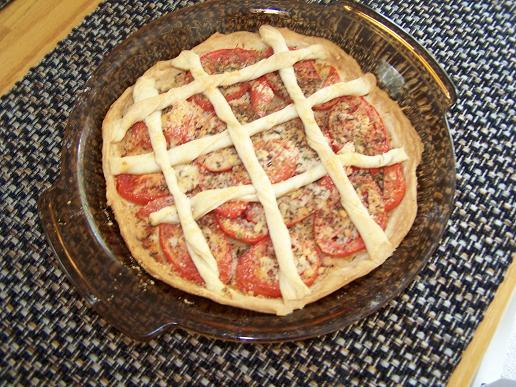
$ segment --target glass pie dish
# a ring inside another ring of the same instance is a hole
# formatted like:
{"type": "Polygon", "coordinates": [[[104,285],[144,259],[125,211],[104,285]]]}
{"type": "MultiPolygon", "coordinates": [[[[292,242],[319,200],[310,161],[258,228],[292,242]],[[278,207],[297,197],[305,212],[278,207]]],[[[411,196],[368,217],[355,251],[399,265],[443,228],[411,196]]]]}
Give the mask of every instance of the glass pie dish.
{"type": "Polygon", "coordinates": [[[405,289],[432,254],[438,244],[452,209],[455,186],[455,159],[445,113],[455,100],[455,90],[449,78],[430,55],[412,38],[391,22],[366,7],[350,2],[327,6],[285,0],[271,1],[208,2],[168,14],[140,29],[110,53],[89,80],[68,119],[61,159],[61,172],[52,187],[41,195],[39,203],[42,225],[56,254],[59,265],[91,307],[115,327],[129,336],[141,340],[149,339],[168,329],[177,327],[213,337],[237,341],[271,342],[297,340],[333,332],[379,309],[405,289]],[[303,34],[324,37],[339,45],[358,61],[364,71],[375,73],[380,85],[401,107],[418,132],[425,146],[421,165],[418,169],[418,212],[413,227],[394,254],[379,268],[319,301],[284,317],[262,314],[221,305],[180,291],[153,279],[143,271],[129,253],[106,202],[104,177],[102,171],[102,121],[110,105],[147,69],[157,61],[171,58],[203,41],[215,32],[255,31],[263,24],[287,27],[303,34]]]}

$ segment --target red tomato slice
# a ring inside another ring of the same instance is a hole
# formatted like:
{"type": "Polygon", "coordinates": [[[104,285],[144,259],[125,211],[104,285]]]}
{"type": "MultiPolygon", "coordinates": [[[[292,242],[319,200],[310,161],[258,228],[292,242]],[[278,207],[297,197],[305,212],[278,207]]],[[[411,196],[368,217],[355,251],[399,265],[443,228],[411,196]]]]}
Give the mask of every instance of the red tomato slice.
{"type": "Polygon", "coordinates": [[[132,125],[128,130],[121,143],[123,151],[123,156],[139,154],[147,152],[152,151],[152,147],[149,134],[148,129],[146,125],[143,121],[139,121],[132,125]]]}
{"type": "Polygon", "coordinates": [[[393,209],[399,205],[403,198],[406,190],[406,186],[402,168],[401,164],[395,164],[395,165],[384,167],[383,171],[384,175],[384,190],[385,210],[389,211],[393,209]]]}
{"type": "MultiPolygon", "coordinates": [[[[159,227],[159,233],[160,245],[164,253],[167,260],[175,272],[184,279],[202,285],[204,282],[188,252],[182,229],[179,225],[161,224],[159,227]]],[[[223,233],[214,224],[215,228],[209,227],[203,227],[203,233],[206,238],[211,251],[217,262],[221,282],[226,284],[230,282],[232,271],[232,247],[223,233]]]]}
{"type": "Polygon", "coordinates": [[[269,86],[273,91],[275,95],[281,99],[286,102],[290,102],[291,99],[284,85],[278,72],[274,72],[266,75],[265,76],[267,79],[269,86]]]}
{"type": "Polygon", "coordinates": [[[136,175],[122,174],[115,177],[117,190],[120,195],[125,199],[136,204],[145,205],[155,199],[169,195],[168,187],[167,187],[164,176],[160,173],[156,173],[154,174],[136,175]]]}
{"type": "Polygon", "coordinates": [[[353,142],[355,147],[356,152],[368,155],[374,155],[382,153],[389,149],[387,133],[384,125],[374,108],[366,101],[361,97],[343,97],[334,107],[329,116],[328,132],[331,138],[335,151],[339,151],[348,142],[353,142]]]}
{"type": "MultiPolygon", "coordinates": [[[[339,151],[343,147],[345,143],[352,141],[357,152],[368,155],[374,155],[386,152],[390,149],[389,140],[385,126],[381,118],[372,105],[360,97],[342,97],[336,105],[331,110],[327,132],[331,140],[331,145],[335,151],[339,151]]],[[[386,212],[399,205],[406,191],[403,172],[400,164],[383,168],[383,186],[386,212]]]]}
{"type": "Polygon", "coordinates": [[[198,105],[200,108],[207,112],[215,112],[215,111],[214,107],[206,96],[202,94],[196,94],[194,95],[187,100],[191,101],[198,105]]]}
{"type": "Polygon", "coordinates": [[[261,117],[265,116],[274,97],[274,93],[267,80],[266,77],[262,76],[253,82],[251,88],[251,106],[257,117],[261,117]]]}
{"type": "MultiPolygon", "coordinates": [[[[231,170],[227,172],[210,173],[203,168],[201,168],[202,173],[200,183],[201,190],[215,189],[233,186],[239,184],[234,173],[231,170]]],[[[215,209],[215,213],[222,217],[235,218],[241,215],[247,207],[247,202],[235,200],[227,202],[215,209]]]]}
{"type": "Polygon", "coordinates": [[[248,203],[244,201],[234,200],[233,201],[229,201],[216,208],[215,211],[220,216],[233,219],[238,217],[243,214],[247,207],[248,203]]]}
{"type": "Polygon", "coordinates": [[[260,52],[262,59],[265,58],[267,58],[274,54],[274,49],[273,51],[272,47],[268,47],[264,50],[263,50],[260,52]]]}
{"type": "MultiPolygon", "coordinates": [[[[259,142],[255,144],[255,149],[258,160],[272,183],[276,183],[292,177],[295,173],[299,156],[298,150],[289,142],[281,140],[272,140],[259,142]]],[[[237,180],[242,184],[251,184],[250,178],[243,166],[243,165],[232,168],[237,180]]]]}
{"type": "MultiPolygon", "coordinates": [[[[281,297],[281,293],[279,283],[279,266],[276,259],[271,240],[267,238],[251,247],[245,254],[240,257],[237,266],[235,276],[236,287],[244,292],[248,292],[254,295],[259,295],[272,298],[277,298],[281,297]]],[[[314,242],[309,240],[302,240],[294,234],[291,237],[293,250],[297,268],[300,275],[305,284],[309,286],[314,282],[318,275],[318,271],[320,266],[320,259],[318,250],[314,242]]]]}
{"type": "MultiPolygon", "coordinates": [[[[245,95],[250,89],[250,86],[248,82],[244,82],[237,85],[231,86],[225,89],[221,90],[223,94],[228,102],[238,99],[245,95]]],[[[214,107],[209,100],[204,94],[196,94],[188,99],[195,103],[202,109],[207,112],[215,112],[214,107]]]]}
{"type": "Polygon", "coordinates": [[[227,71],[237,70],[255,63],[260,59],[260,53],[255,50],[250,50],[239,48],[234,48],[230,49],[222,49],[210,52],[201,56],[201,63],[203,67],[209,74],[226,72],[227,71]]]}
{"type": "MultiPolygon", "coordinates": [[[[321,71],[321,77],[323,80],[321,88],[327,87],[340,81],[339,74],[333,66],[324,66],[321,71]]],[[[342,99],[342,97],[338,97],[326,102],[325,103],[313,106],[313,109],[317,111],[317,110],[322,111],[330,109],[342,99]]]]}
{"type": "Polygon", "coordinates": [[[322,80],[319,74],[316,69],[314,60],[307,60],[298,62],[293,66],[297,77],[298,83],[304,94],[308,96],[314,93],[321,88],[322,80]]]}
{"type": "Polygon", "coordinates": [[[136,215],[142,219],[147,219],[151,213],[155,212],[165,207],[174,205],[174,198],[171,196],[164,196],[151,201],[137,211],[136,215]]]}
{"type": "Polygon", "coordinates": [[[261,240],[267,236],[268,232],[265,216],[261,204],[257,203],[248,203],[244,212],[238,217],[232,218],[224,216],[217,212],[216,213],[216,220],[223,232],[227,234],[229,237],[248,243],[255,243],[261,240]]]}
{"type": "Polygon", "coordinates": [[[317,209],[326,205],[334,188],[327,188],[321,179],[320,181],[313,183],[307,185],[279,198],[278,203],[279,208],[286,225],[291,227],[300,222],[312,214],[317,209]]]}
{"type": "MultiPolygon", "coordinates": [[[[315,239],[320,249],[325,253],[334,256],[346,256],[359,251],[365,248],[364,243],[357,230],[349,218],[345,210],[341,206],[339,201],[332,205],[328,205],[316,211],[314,221],[314,231],[315,239]]],[[[365,171],[358,171],[349,176],[362,201],[375,221],[383,228],[385,228],[386,218],[383,195],[381,191],[369,173],[365,171]]]]}
{"type": "Polygon", "coordinates": [[[225,97],[227,101],[230,101],[238,99],[245,95],[246,93],[250,91],[251,87],[250,83],[248,82],[243,82],[226,88],[222,90],[222,92],[225,97]]]}

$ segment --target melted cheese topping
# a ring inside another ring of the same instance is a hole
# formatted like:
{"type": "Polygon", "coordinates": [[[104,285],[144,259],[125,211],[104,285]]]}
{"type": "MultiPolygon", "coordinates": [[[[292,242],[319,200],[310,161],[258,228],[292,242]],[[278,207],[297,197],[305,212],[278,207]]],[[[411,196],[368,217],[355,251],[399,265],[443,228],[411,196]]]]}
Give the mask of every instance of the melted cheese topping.
{"type": "MultiPolygon", "coordinates": [[[[332,150],[315,120],[314,114],[311,107],[298,84],[294,69],[290,66],[279,70],[280,76],[292,100],[304,125],[309,145],[317,152],[323,164],[338,190],[340,194],[342,205],[363,239],[371,259],[375,261],[382,261],[392,254],[394,248],[381,228],[372,218],[363,204],[346,174],[337,156],[332,150]]],[[[289,50],[285,40],[279,31],[269,26],[261,26],[259,32],[263,40],[273,48],[275,52],[285,52],[289,50]]]]}
{"type": "MultiPolygon", "coordinates": [[[[168,161],[166,140],[162,130],[161,121],[161,111],[158,110],[147,117],[145,121],[148,128],[152,146],[155,155],[156,163],[160,166],[169,190],[173,197],[177,206],[178,215],[184,234],[188,251],[199,273],[205,282],[208,289],[215,291],[220,291],[224,288],[224,284],[220,281],[218,269],[216,261],[211,252],[207,242],[200,228],[195,221],[192,215],[191,207],[189,198],[185,195],[179,187],[175,171],[168,161]]],[[[147,98],[157,94],[154,80],[149,78],[141,77],[137,82],[133,91],[133,99],[137,101],[147,98]]]]}

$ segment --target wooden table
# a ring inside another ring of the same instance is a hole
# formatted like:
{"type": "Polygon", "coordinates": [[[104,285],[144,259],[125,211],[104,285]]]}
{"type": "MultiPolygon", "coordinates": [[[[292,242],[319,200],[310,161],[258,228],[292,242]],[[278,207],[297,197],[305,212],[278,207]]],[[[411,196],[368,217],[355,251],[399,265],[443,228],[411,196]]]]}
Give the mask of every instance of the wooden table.
{"type": "MultiPolygon", "coordinates": [[[[78,25],[86,15],[90,14],[99,4],[100,0],[15,0],[0,11],[0,80],[0,95],[7,93],[12,87],[16,81],[22,79],[30,67],[37,65],[44,55],[51,51],[61,39],[67,36],[74,26],[78,25]]],[[[449,382],[449,386],[466,386],[471,383],[496,326],[516,284],[516,263],[513,262],[497,292],[494,300],[489,307],[471,342],[464,353],[461,361],[455,370],[449,382]]]]}

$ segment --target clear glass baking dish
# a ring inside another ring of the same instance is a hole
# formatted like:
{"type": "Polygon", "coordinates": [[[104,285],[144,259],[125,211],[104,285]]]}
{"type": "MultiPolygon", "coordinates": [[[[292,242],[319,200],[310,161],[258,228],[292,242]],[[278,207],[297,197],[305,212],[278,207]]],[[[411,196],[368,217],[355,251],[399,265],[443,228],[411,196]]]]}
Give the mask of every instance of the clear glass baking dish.
{"type": "Polygon", "coordinates": [[[136,339],[144,340],[176,327],[223,339],[258,342],[273,342],[303,339],[336,331],[378,310],[405,289],[432,254],[438,244],[452,210],[455,185],[455,166],[454,153],[445,114],[456,98],[454,87],[449,78],[427,51],[392,22],[364,6],[351,2],[328,6],[284,0],[263,1],[217,1],[204,3],[168,14],[147,25],[132,35],[109,54],[87,83],[68,119],[62,151],[61,171],[54,184],[40,196],[39,207],[43,227],[61,268],[92,308],[119,330],[136,339]],[[171,58],[201,42],[215,32],[254,31],[262,24],[284,26],[304,34],[324,37],[339,45],[359,62],[363,70],[375,73],[381,85],[402,107],[421,137],[425,146],[422,163],[418,170],[418,215],[411,230],[393,256],[378,269],[321,300],[285,317],[261,314],[225,306],[187,294],[154,280],[140,269],[128,251],[106,204],[104,179],[101,166],[101,123],[109,107],[128,86],[157,61],[171,58]]]}

